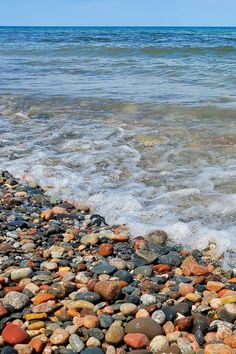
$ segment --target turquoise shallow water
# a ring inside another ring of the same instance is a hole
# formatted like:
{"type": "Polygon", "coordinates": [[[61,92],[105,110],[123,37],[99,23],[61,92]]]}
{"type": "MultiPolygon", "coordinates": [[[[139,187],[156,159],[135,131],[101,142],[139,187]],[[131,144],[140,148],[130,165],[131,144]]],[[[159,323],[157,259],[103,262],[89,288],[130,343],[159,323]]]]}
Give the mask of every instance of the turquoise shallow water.
{"type": "MultiPolygon", "coordinates": [[[[206,247],[209,241],[215,242],[219,253],[235,249],[236,224],[236,28],[63,28],[29,28],[0,27],[0,166],[25,179],[31,178],[46,186],[50,185],[49,193],[90,203],[96,211],[103,213],[109,222],[129,224],[133,235],[145,235],[148,231],[158,227],[167,230],[172,239],[189,247],[206,247]]],[[[235,258],[226,252],[226,261],[233,265],[235,258]]]]}
{"type": "Polygon", "coordinates": [[[76,96],[87,96],[106,97],[127,100],[198,104],[201,102],[230,101],[235,99],[236,47],[236,28],[230,28],[95,28],[6,28],[0,28],[0,88],[2,92],[37,94],[41,95],[50,94],[66,94],[76,96]]]}

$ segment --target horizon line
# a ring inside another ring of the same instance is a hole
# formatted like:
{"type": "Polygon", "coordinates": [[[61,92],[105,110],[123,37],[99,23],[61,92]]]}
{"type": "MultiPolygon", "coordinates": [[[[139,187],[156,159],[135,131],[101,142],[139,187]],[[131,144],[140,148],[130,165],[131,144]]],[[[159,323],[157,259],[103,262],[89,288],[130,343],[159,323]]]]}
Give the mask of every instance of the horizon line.
{"type": "Polygon", "coordinates": [[[127,27],[132,28],[138,27],[143,28],[141,27],[152,28],[236,28],[236,25],[1,25],[0,23],[0,28],[5,27],[33,27],[37,28],[48,27],[52,27],[56,28],[61,27],[65,27],[90,28],[95,28],[99,27],[112,28],[116,27],[117,28],[123,28],[127,27]]]}

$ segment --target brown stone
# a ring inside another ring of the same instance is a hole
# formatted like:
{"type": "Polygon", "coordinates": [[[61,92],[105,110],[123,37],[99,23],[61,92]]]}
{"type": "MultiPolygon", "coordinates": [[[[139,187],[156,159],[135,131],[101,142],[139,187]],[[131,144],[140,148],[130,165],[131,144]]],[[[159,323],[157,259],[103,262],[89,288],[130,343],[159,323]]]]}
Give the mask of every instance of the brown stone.
{"type": "Polygon", "coordinates": [[[8,311],[4,306],[0,305],[0,318],[6,316],[8,313],[8,311]]]}
{"type": "Polygon", "coordinates": [[[105,338],[107,342],[107,343],[115,345],[119,344],[122,342],[124,335],[124,328],[119,325],[115,323],[113,323],[109,328],[106,334],[105,338]]]}
{"type": "Polygon", "coordinates": [[[184,296],[190,293],[194,293],[195,289],[194,291],[194,288],[192,284],[186,284],[188,283],[184,284],[182,282],[179,286],[179,293],[182,295],[180,296],[184,296]]]}
{"type": "Polygon", "coordinates": [[[181,318],[180,318],[176,320],[175,319],[175,323],[176,329],[181,331],[185,331],[189,329],[192,323],[192,317],[183,317],[181,318]]]}
{"type": "Polygon", "coordinates": [[[168,237],[167,233],[165,231],[161,230],[155,230],[148,234],[147,237],[148,241],[159,245],[165,245],[167,241],[168,237]]]}
{"type": "Polygon", "coordinates": [[[9,244],[5,242],[4,242],[0,244],[0,253],[4,253],[3,254],[11,252],[15,252],[16,250],[14,247],[9,244]]]}
{"type": "Polygon", "coordinates": [[[100,295],[105,299],[109,301],[115,300],[118,299],[121,293],[122,288],[119,281],[101,281],[94,285],[94,291],[100,295]]]}
{"type": "Polygon", "coordinates": [[[162,329],[160,325],[152,319],[150,318],[136,318],[127,323],[127,324],[125,328],[126,333],[141,333],[146,335],[149,339],[153,339],[155,336],[163,334],[162,333],[162,329]]]}
{"type": "Polygon", "coordinates": [[[88,315],[83,318],[83,326],[89,329],[91,328],[95,328],[98,327],[99,323],[99,320],[97,316],[92,315],[88,315]]]}
{"type": "Polygon", "coordinates": [[[154,354],[180,354],[180,350],[178,346],[174,344],[175,345],[172,345],[168,348],[163,350],[159,350],[154,354]]]}

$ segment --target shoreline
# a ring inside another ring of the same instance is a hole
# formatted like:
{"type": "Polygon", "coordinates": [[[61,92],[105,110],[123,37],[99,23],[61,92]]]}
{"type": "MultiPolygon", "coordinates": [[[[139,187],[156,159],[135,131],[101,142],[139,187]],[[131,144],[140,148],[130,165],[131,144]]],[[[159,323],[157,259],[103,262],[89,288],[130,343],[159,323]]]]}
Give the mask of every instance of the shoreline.
{"type": "Polygon", "coordinates": [[[1,330],[0,345],[3,354],[16,353],[22,354],[43,353],[73,354],[80,352],[87,354],[123,354],[130,352],[139,354],[158,353],[233,353],[236,346],[235,322],[236,318],[236,278],[232,271],[224,271],[217,261],[209,262],[210,253],[197,250],[187,251],[183,247],[166,243],[168,236],[164,231],[158,230],[150,234],[148,238],[138,237],[131,240],[128,229],[124,226],[107,225],[104,217],[90,212],[89,208],[64,202],[52,204],[42,188],[28,184],[22,184],[9,173],[5,171],[0,174],[0,219],[1,223],[0,266],[0,318],[1,330]]]}

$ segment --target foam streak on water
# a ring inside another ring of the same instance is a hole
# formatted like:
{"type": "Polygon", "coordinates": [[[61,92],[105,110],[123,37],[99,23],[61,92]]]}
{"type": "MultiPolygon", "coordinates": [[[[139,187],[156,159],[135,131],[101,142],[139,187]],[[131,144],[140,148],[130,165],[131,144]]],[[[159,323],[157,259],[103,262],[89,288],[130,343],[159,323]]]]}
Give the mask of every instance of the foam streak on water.
{"type": "Polygon", "coordinates": [[[0,32],[0,168],[8,170],[18,177],[35,180],[44,186],[50,186],[48,193],[53,195],[88,203],[98,212],[104,215],[109,223],[127,223],[134,236],[145,235],[148,231],[158,228],[166,230],[173,241],[181,242],[188,247],[205,248],[211,240],[216,242],[218,253],[226,252],[225,262],[233,266],[234,258],[225,251],[235,251],[236,225],[236,143],[235,78],[236,29],[108,29],[25,29],[3,28],[0,32]]]}

